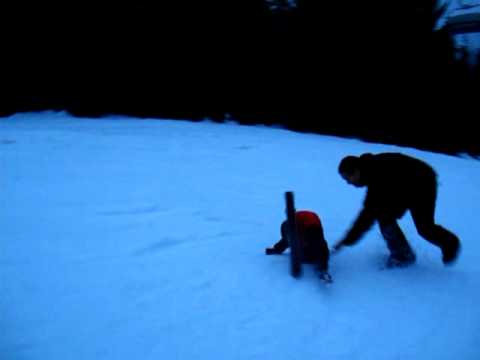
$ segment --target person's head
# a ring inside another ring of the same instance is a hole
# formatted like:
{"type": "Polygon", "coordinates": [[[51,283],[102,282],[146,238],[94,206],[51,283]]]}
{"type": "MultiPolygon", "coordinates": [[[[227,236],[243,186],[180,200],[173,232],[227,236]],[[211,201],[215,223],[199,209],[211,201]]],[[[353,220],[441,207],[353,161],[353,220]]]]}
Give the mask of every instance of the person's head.
{"type": "Polygon", "coordinates": [[[346,182],[354,186],[359,187],[365,186],[362,180],[361,167],[361,161],[360,157],[352,156],[348,156],[343,158],[339,165],[338,169],[339,173],[346,182]]]}

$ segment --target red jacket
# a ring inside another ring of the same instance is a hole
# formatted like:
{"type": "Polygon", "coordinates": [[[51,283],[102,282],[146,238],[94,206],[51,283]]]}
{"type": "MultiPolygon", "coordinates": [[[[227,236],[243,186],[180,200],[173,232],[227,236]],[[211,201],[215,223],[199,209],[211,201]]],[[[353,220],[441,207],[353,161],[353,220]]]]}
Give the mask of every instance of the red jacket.
{"type": "Polygon", "coordinates": [[[296,218],[297,228],[298,230],[311,226],[321,226],[321,222],[317,214],[311,211],[303,210],[296,212],[296,218]]]}

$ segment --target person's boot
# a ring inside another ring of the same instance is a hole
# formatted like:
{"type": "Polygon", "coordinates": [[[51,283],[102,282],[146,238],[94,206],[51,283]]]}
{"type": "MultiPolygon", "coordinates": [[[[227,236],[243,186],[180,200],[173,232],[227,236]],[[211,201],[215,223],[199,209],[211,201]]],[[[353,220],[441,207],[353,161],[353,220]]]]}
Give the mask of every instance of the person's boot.
{"type": "Polygon", "coordinates": [[[442,260],[445,265],[452,265],[456,260],[459,254],[460,250],[460,242],[458,238],[454,236],[449,238],[449,241],[448,241],[444,243],[446,244],[441,247],[443,257],[442,260]]]}

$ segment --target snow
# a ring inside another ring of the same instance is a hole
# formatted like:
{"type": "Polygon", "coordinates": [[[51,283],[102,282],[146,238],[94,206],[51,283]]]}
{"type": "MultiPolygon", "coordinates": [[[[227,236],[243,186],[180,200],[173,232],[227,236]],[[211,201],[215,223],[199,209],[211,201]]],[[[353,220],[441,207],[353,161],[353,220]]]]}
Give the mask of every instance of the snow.
{"type": "Polygon", "coordinates": [[[0,329],[0,360],[161,359],[480,359],[480,279],[478,214],[480,210],[480,162],[466,157],[455,157],[416,150],[260,126],[114,117],[99,119],[78,119],[59,112],[17,114],[0,120],[0,329]],[[456,266],[444,268],[439,250],[418,236],[408,214],[400,223],[417,254],[417,264],[407,269],[379,270],[387,249],[375,226],[356,247],[346,249],[331,259],[330,268],[335,283],[325,287],[308,265],[301,280],[289,276],[288,254],[265,257],[264,250],[279,239],[279,226],[284,217],[284,191],[294,190],[298,209],[312,209],[321,216],[330,246],[341,238],[359,211],[365,190],[348,186],[337,173],[337,165],[344,155],[396,150],[426,160],[438,171],[440,182],[436,221],[457,234],[462,240],[463,250],[456,266]]]}

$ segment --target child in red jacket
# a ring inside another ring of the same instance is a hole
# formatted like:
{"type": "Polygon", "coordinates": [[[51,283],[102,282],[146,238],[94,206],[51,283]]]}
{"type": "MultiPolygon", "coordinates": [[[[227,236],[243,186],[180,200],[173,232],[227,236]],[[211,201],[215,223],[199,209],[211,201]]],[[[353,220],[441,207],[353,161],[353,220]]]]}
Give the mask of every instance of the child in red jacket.
{"type": "MultiPolygon", "coordinates": [[[[331,277],[328,272],[329,252],[328,244],[325,239],[322,225],[320,219],[317,214],[311,211],[304,210],[296,212],[297,235],[302,248],[302,263],[317,264],[321,279],[326,281],[331,282],[331,277]]],[[[288,238],[287,221],[284,221],[281,225],[281,239],[272,247],[266,249],[266,254],[271,255],[282,254],[289,246],[288,238]]]]}

